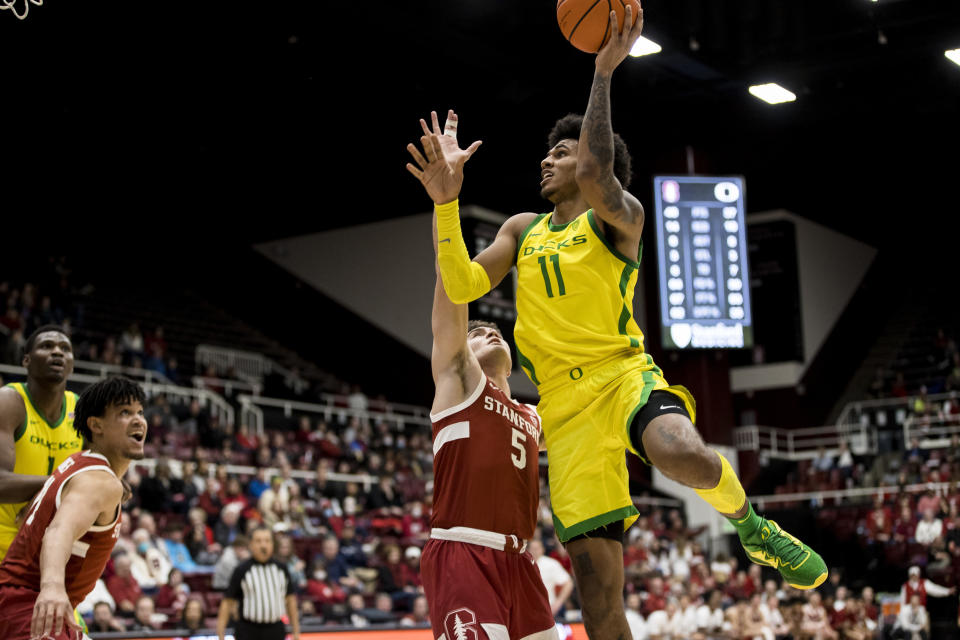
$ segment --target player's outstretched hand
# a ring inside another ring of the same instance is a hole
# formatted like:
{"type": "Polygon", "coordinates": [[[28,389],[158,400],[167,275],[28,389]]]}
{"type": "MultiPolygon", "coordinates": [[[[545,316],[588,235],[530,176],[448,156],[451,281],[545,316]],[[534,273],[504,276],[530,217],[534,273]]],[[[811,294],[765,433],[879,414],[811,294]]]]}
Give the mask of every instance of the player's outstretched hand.
{"type": "Polygon", "coordinates": [[[456,139],[457,115],[450,109],[444,131],[440,131],[439,124],[436,112],[431,112],[432,131],[424,119],[419,120],[424,133],[420,140],[423,153],[412,143],[406,146],[417,166],[410,163],[406,163],[407,170],[419,180],[433,201],[438,204],[446,203],[458,198],[463,180],[463,166],[483,142],[477,140],[466,149],[461,149],[456,139]]]}
{"type": "Polygon", "coordinates": [[[39,640],[49,637],[55,637],[61,633],[64,625],[79,632],[83,631],[73,618],[73,609],[65,590],[61,588],[46,588],[42,589],[36,601],[31,622],[31,640],[39,640]]]}
{"type": "Polygon", "coordinates": [[[619,25],[616,12],[611,11],[610,16],[611,35],[606,45],[598,52],[595,63],[598,71],[610,73],[625,59],[641,34],[643,26],[643,8],[640,9],[636,21],[632,27],[628,27],[633,19],[633,9],[632,4],[626,4],[623,28],[619,25]]]}

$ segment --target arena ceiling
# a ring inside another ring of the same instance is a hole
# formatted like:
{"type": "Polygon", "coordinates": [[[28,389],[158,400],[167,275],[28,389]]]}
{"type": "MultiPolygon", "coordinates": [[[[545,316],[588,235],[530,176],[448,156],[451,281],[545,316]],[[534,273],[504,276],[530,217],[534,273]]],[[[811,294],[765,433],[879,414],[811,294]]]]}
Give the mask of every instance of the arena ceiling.
{"type": "MultiPolygon", "coordinates": [[[[461,114],[461,137],[485,141],[468,168],[463,200],[504,212],[546,209],[536,190],[546,134],[556,117],[586,108],[593,58],[570,47],[558,32],[553,0],[477,0],[392,2],[220,1],[189,3],[47,0],[21,21],[0,10],[0,57],[3,61],[4,224],[31,226],[40,214],[76,216],[71,242],[146,227],[166,244],[184,243],[210,251],[307,232],[421,212],[430,204],[404,168],[406,143],[418,137],[418,117],[452,106],[461,114]]],[[[661,54],[626,61],[614,79],[613,122],[632,148],[636,193],[648,203],[653,173],[686,172],[691,157],[698,173],[744,174],[750,212],[784,207],[879,246],[897,243],[919,214],[945,225],[956,189],[960,67],[946,60],[944,50],[960,47],[960,2],[950,0],[646,0],[646,35],[663,46],[661,54]],[[795,103],[770,107],[747,94],[748,84],[777,81],[799,95],[795,103]]]]}

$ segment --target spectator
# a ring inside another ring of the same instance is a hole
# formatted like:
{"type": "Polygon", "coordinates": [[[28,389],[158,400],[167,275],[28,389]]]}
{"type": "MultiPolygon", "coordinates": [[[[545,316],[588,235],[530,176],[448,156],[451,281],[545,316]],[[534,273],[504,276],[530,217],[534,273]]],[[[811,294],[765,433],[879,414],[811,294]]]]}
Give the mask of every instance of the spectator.
{"type": "Polygon", "coordinates": [[[188,586],[184,583],[182,571],[176,568],[172,568],[168,575],[167,583],[160,587],[155,597],[155,605],[161,609],[172,609],[175,613],[180,611],[186,603],[190,590],[188,586]]]}
{"type": "Polygon", "coordinates": [[[368,611],[365,604],[363,595],[359,593],[351,593],[347,600],[348,619],[350,624],[355,627],[366,627],[370,625],[370,622],[364,614],[368,611]]]}
{"type": "Polygon", "coordinates": [[[697,610],[697,627],[699,632],[704,635],[717,634],[721,632],[724,626],[724,613],[722,608],[723,598],[723,593],[718,589],[711,591],[705,604],[701,605],[697,610]]]}
{"type": "Polygon", "coordinates": [[[953,594],[957,591],[955,587],[948,588],[937,584],[928,579],[921,579],[921,570],[919,566],[911,566],[908,572],[908,581],[902,586],[900,594],[900,600],[901,606],[906,605],[914,595],[920,596],[920,604],[925,608],[928,595],[934,597],[945,597],[953,594]]]}
{"type": "Polygon", "coordinates": [[[339,583],[330,579],[326,570],[322,556],[314,560],[314,566],[310,576],[307,582],[306,591],[307,595],[316,603],[322,605],[342,604],[347,598],[347,593],[339,583]]]}
{"type": "Polygon", "coordinates": [[[566,603],[573,590],[573,581],[571,577],[558,561],[544,554],[543,542],[539,538],[535,538],[530,541],[528,550],[537,565],[547,592],[552,613],[556,616],[566,603]]]}
{"type": "Polygon", "coordinates": [[[166,535],[163,541],[167,554],[173,567],[179,569],[183,572],[188,573],[210,571],[211,568],[198,566],[194,561],[188,547],[183,540],[183,526],[180,522],[172,521],[166,526],[166,535]]]}
{"type": "Polygon", "coordinates": [[[810,595],[808,602],[803,607],[802,632],[818,638],[823,639],[836,640],[839,636],[832,628],[829,623],[829,618],[825,609],[822,604],[820,594],[814,590],[810,595]]]}
{"type": "Polygon", "coordinates": [[[249,541],[247,537],[241,534],[236,536],[230,545],[227,546],[215,565],[212,583],[212,587],[217,590],[225,590],[229,585],[230,577],[235,569],[240,563],[249,558],[249,541]]]}
{"type": "Polygon", "coordinates": [[[904,376],[902,372],[897,372],[895,375],[895,379],[890,388],[890,392],[893,397],[902,398],[907,398],[908,392],[904,376]]]}
{"type": "Polygon", "coordinates": [[[306,566],[305,562],[295,554],[293,542],[289,535],[279,534],[276,537],[277,543],[276,547],[275,560],[287,568],[293,587],[296,592],[301,592],[306,586],[307,581],[305,572],[306,566]]]}
{"type": "Polygon", "coordinates": [[[259,501],[263,493],[270,487],[270,482],[266,479],[267,469],[260,465],[257,469],[255,476],[248,485],[247,490],[248,495],[255,501],[259,501]]]}
{"type": "Polygon", "coordinates": [[[133,323],[121,335],[121,348],[126,362],[131,362],[133,357],[138,357],[142,358],[144,351],[144,340],[137,324],[133,323]]]}
{"type": "Polygon", "coordinates": [[[283,485],[283,479],[279,476],[272,476],[270,483],[270,487],[261,494],[258,503],[258,509],[260,513],[264,524],[273,530],[274,526],[285,519],[289,510],[289,493],[283,485]]]}
{"type": "Polygon", "coordinates": [[[926,546],[930,546],[935,541],[940,538],[943,532],[943,524],[941,520],[935,517],[935,513],[933,509],[928,508],[923,511],[923,518],[917,525],[914,537],[917,542],[926,546]]]}
{"type": "Polygon", "coordinates": [[[624,609],[625,615],[631,634],[633,640],[647,640],[648,636],[646,623],[640,611],[641,600],[638,593],[631,593],[627,595],[624,604],[624,609]]]}
{"type": "Polygon", "coordinates": [[[153,631],[159,627],[157,616],[153,599],[149,596],[143,595],[137,600],[133,620],[129,630],[134,631],[153,631]]]}
{"type": "Polygon", "coordinates": [[[356,537],[356,531],[355,526],[352,520],[348,520],[344,522],[340,532],[339,551],[349,567],[354,568],[367,566],[368,562],[366,555],[363,550],[363,546],[356,537]]]}
{"type": "Polygon", "coordinates": [[[845,478],[849,478],[852,476],[854,464],[854,460],[848,444],[845,440],[841,440],[839,444],[839,449],[837,457],[836,466],[845,478]]]}
{"type": "Polygon", "coordinates": [[[204,622],[205,620],[205,610],[203,602],[200,598],[193,597],[187,600],[182,612],[181,621],[181,628],[185,629],[192,634],[196,633],[200,630],[205,628],[204,622]]]}
{"type": "Polygon", "coordinates": [[[356,586],[356,582],[350,574],[350,568],[345,559],[340,553],[338,539],[332,535],[328,535],[323,541],[321,547],[321,556],[329,579],[338,583],[346,587],[356,586]]]}
{"type": "Polygon", "coordinates": [[[142,590],[137,580],[131,574],[131,555],[121,554],[113,558],[114,574],[107,581],[107,587],[117,606],[119,613],[133,615],[137,601],[142,595],[142,590]]]}
{"type": "Polygon", "coordinates": [[[894,640],[902,639],[911,640],[929,640],[929,617],[918,593],[911,594],[909,603],[901,607],[900,611],[891,636],[894,640]]]}
{"type": "Polygon", "coordinates": [[[92,633],[107,632],[121,632],[126,630],[125,626],[121,621],[114,617],[114,611],[107,602],[100,601],[95,604],[93,608],[93,619],[87,630],[92,633]]]}
{"type": "Polygon", "coordinates": [[[109,605],[111,611],[116,610],[116,603],[109,591],[104,580],[101,578],[97,580],[94,588],[76,608],[77,612],[86,619],[93,613],[94,606],[99,602],[104,602],[109,605]]]}
{"type": "Polygon", "coordinates": [[[834,468],[834,456],[822,446],[818,448],[817,454],[812,463],[811,469],[821,472],[828,472],[834,468]]]}
{"type": "Polygon", "coordinates": [[[242,506],[238,503],[234,502],[222,509],[218,520],[214,528],[214,540],[224,548],[232,543],[235,538],[241,534],[240,517],[242,506]]]}
{"type": "Polygon", "coordinates": [[[766,621],[775,638],[782,638],[790,635],[790,628],[780,609],[779,601],[776,595],[765,595],[764,603],[761,606],[766,621]]]}
{"type": "Polygon", "coordinates": [[[165,584],[170,570],[172,566],[169,561],[152,542],[146,529],[141,528],[133,531],[132,538],[136,546],[137,553],[131,559],[131,571],[143,590],[151,592],[160,585],[165,584]]]}
{"type": "Polygon", "coordinates": [[[430,621],[427,598],[423,595],[419,595],[414,600],[411,613],[404,616],[400,621],[400,626],[406,626],[425,625],[430,624],[430,621]]]}
{"type": "Polygon", "coordinates": [[[665,610],[667,603],[663,577],[655,576],[649,580],[647,588],[647,595],[643,604],[643,611],[646,616],[647,620],[649,626],[653,612],[665,610]]]}

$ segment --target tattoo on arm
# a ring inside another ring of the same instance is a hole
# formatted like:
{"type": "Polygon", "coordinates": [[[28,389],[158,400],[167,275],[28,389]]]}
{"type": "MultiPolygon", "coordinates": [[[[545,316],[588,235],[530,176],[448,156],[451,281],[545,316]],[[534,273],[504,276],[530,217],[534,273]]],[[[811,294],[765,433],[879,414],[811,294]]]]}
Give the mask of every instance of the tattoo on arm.
{"type": "Polygon", "coordinates": [[[580,578],[592,575],[596,572],[592,565],[592,561],[588,552],[584,552],[577,555],[574,560],[577,568],[577,574],[580,578]]]}
{"type": "Polygon", "coordinates": [[[607,211],[627,217],[631,214],[630,210],[624,207],[623,188],[613,174],[613,168],[615,155],[614,138],[611,122],[610,93],[610,77],[596,74],[594,80],[582,127],[587,135],[587,150],[593,155],[595,162],[604,169],[601,184],[603,204],[607,211]]]}
{"type": "Polygon", "coordinates": [[[583,123],[588,132],[589,151],[600,165],[612,167],[614,158],[613,137],[610,114],[610,78],[596,74],[583,123]]]}

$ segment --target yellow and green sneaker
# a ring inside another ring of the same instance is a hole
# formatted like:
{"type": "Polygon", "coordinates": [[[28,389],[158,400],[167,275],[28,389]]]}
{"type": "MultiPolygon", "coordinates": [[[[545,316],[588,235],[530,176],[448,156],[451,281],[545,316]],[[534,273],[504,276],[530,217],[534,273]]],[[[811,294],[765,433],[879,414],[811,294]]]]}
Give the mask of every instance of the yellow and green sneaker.
{"type": "Polygon", "coordinates": [[[813,589],[822,584],[828,577],[828,570],[821,556],[794,536],[785,531],[774,521],[757,516],[759,523],[757,528],[751,535],[741,535],[741,542],[750,560],[756,564],[771,567],[778,570],[788,584],[798,589],[813,589]]]}

